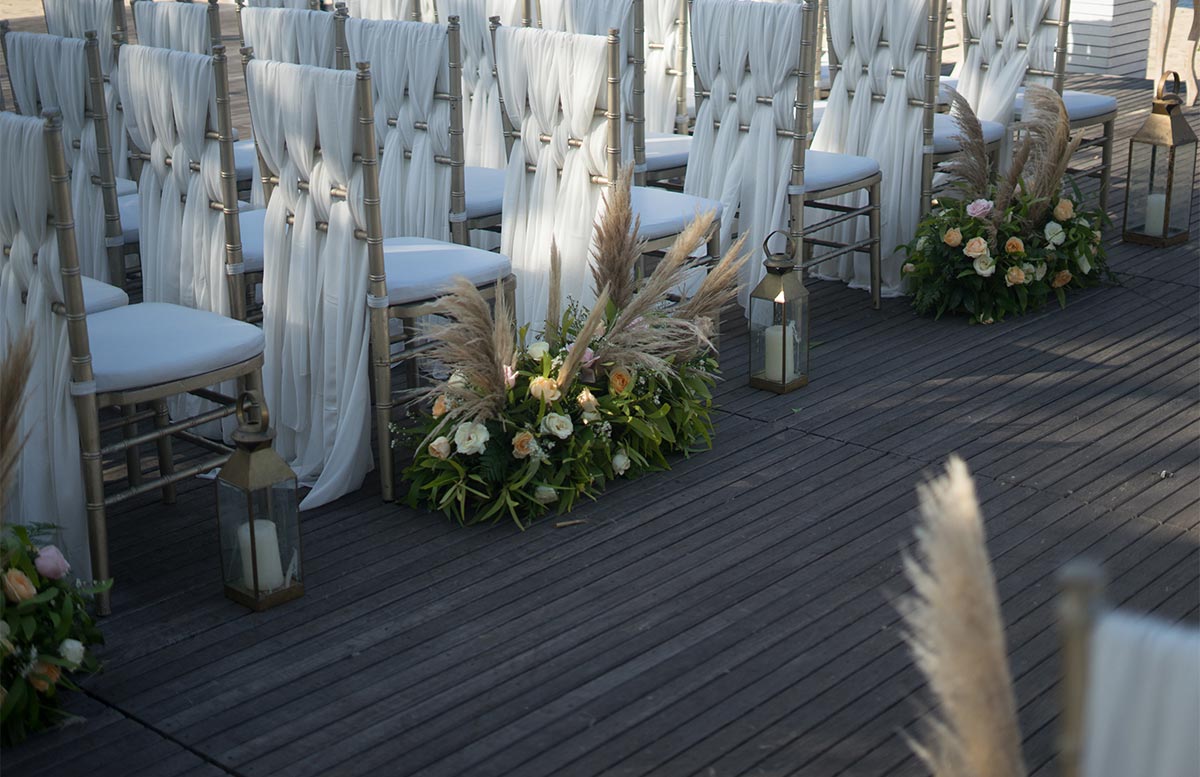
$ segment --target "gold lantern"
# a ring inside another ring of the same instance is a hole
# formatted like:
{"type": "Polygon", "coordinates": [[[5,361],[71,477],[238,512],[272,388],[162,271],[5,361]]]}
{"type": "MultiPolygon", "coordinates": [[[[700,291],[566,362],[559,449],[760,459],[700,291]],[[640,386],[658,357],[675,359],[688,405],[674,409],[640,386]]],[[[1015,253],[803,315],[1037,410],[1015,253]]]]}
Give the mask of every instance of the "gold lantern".
{"type": "Polygon", "coordinates": [[[777,233],[771,233],[764,242],[763,249],[767,256],[764,264],[766,274],[751,293],[749,302],[750,354],[750,386],[783,394],[807,385],[809,373],[808,363],[809,343],[809,295],[803,283],[801,271],[796,268],[793,243],[789,238],[785,253],[772,254],[766,244],[777,233]]]}
{"type": "Polygon", "coordinates": [[[1178,74],[1168,70],[1158,81],[1151,115],[1131,139],[1124,218],[1123,237],[1125,241],[1162,247],[1184,243],[1190,239],[1190,204],[1196,164],[1197,136],[1183,116],[1178,74]],[[1174,93],[1165,92],[1168,75],[1174,78],[1174,93]]]}
{"type": "Polygon", "coordinates": [[[265,404],[256,392],[244,392],[239,400],[237,411],[239,427],[233,434],[236,449],[216,478],[218,527],[225,593],[229,598],[258,612],[303,595],[297,479],[294,472],[271,447],[274,435],[269,426],[265,404]]]}

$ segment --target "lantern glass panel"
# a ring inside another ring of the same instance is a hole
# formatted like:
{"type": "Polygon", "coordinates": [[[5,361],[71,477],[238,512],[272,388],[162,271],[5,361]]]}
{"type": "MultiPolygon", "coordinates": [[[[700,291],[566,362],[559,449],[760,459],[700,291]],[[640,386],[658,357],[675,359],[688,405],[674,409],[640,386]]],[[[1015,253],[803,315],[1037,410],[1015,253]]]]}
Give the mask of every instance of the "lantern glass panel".
{"type": "Polygon", "coordinates": [[[1129,231],[1155,236],[1162,236],[1165,203],[1166,165],[1169,149],[1153,144],[1134,141],[1131,145],[1131,158],[1129,172],[1126,224],[1129,231]]]}
{"type": "Polygon", "coordinates": [[[784,389],[795,388],[806,384],[808,375],[808,351],[807,290],[800,286],[798,291],[788,295],[786,299],[782,291],[773,299],[752,297],[750,301],[751,355],[751,376],[757,384],[784,389]]]}
{"type": "Polygon", "coordinates": [[[218,478],[218,498],[224,578],[227,585],[244,591],[252,597],[257,597],[301,582],[299,531],[296,485],[295,479],[281,481],[248,492],[218,478]]]}
{"type": "Polygon", "coordinates": [[[1168,237],[1188,232],[1190,223],[1192,187],[1197,146],[1195,142],[1175,147],[1174,167],[1170,197],[1170,211],[1168,229],[1168,237]]]}

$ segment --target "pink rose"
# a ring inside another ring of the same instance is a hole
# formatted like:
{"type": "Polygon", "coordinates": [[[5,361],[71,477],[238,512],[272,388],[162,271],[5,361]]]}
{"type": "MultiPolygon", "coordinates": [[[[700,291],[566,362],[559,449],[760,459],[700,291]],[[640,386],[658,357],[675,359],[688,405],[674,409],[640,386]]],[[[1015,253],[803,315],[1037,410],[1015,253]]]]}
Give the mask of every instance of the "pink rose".
{"type": "Polygon", "coordinates": [[[517,379],[517,373],[515,369],[509,365],[503,365],[504,379],[506,388],[511,389],[515,387],[517,379]]]}
{"type": "Polygon", "coordinates": [[[594,351],[590,347],[586,347],[583,354],[582,361],[583,368],[591,368],[595,365],[596,357],[594,351]]]}
{"type": "Polygon", "coordinates": [[[986,218],[992,212],[993,206],[992,200],[978,199],[967,205],[966,212],[969,217],[981,219],[986,218]]]}
{"type": "Polygon", "coordinates": [[[39,549],[35,562],[35,566],[39,574],[48,579],[55,580],[60,579],[70,571],[70,565],[57,547],[50,545],[39,549]]]}

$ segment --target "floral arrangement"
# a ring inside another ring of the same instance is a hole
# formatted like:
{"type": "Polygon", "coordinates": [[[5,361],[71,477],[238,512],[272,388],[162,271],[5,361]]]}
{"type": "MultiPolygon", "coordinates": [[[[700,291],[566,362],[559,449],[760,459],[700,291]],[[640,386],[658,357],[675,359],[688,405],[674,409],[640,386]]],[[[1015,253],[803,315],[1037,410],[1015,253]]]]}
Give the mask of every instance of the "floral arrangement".
{"type": "Polygon", "coordinates": [[[574,301],[561,301],[558,253],[552,249],[548,311],[542,331],[534,338],[527,327],[515,328],[503,297],[491,308],[473,285],[464,280],[438,302],[438,312],[451,322],[430,333],[433,356],[449,368],[451,377],[431,388],[432,407],[407,434],[415,444],[414,460],[404,473],[409,482],[408,503],[444,512],[464,524],[511,518],[520,528],[552,509],[568,512],[581,497],[595,498],[610,480],[668,467],[668,456],[711,446],[711,387],[719,371],[712,344],[721,308],[735,296],[738,271],[747,258],[737,243],[708,274],[695,295],[674,305],[673,292],[694,265],[690,257],[712,228],[713,214],[696,217],[649,276],[641,283],[635,273],[643,251],[630,205],[630,168],[607,198],[605,214],[598,225],[592,275],[598,301],[588,310],[574,301]]]}
{"type": "MultiPolygon", "coordinates": [[[[20,742],[30,734],[68,717],[60,706],[58,692],[61,688],[76,689],[68,674],[95,671],[99,664],[87,648],[103,640],[86,607],[89,597],[111,586],[111,581],[89,585],[69,580],[70,565],[58,548],[41,542],[54,526],[40,525],[29,527],[11,526],[0,533],[0,701],[0,740],[6,746],[20,742]]],[[[32,360],[32,342],[28,335],[15,343],[0,366],[0,507],[12,476],[21,446],[18,431],[21,408],[32,360]]]]}
{"type": "Polygon", "coordinates": [[[1071,136],[1065,108],[1054,90],[1028,87],[1022,134],[1007,175],[994,183],[981,127],[969,105],[956,92],[951,95],[960,132],[962,152],[943,167],[964,196],[941,198],[936,208],[920,223],[913,241],[904,247],[908,258],[902,270],[914,289],[913,305],[919,313],[940,316],[947,312],[968,314],[973,323],[990,323],[1043,306],[1052,295],[1065,307],[1067,289],[1095,285],[1108,270],[1100,230],[1106,217],[1103,213],[1083,209],[1078,189],[1072,186],[1073,196],[1060,196],[1066,165],[1081,138],[1071,136]]]}

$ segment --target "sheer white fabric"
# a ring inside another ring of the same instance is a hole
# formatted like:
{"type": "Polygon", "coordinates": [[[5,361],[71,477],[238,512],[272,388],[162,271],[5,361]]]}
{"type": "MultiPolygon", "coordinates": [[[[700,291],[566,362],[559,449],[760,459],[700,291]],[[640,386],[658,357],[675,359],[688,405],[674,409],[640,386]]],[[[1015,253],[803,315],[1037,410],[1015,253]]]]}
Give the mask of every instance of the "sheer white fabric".
{"type": "Polygon", "coordinates": [[[1102,616],[1094,631],[1084,722],[1083,774],[1087,777],[1178,777],[1200,773],[1200,750],[1195,739],[1200,728],[1200,632],[1150,618],[1141,618],[1114,612],[1102,616]]]}
{"type": "Polygon", "coordinates": [[[268,201],[264,230],[263,328],[266,339],[263,374],[266,396],[277,430],[276,449],[295,468],[301,483],[313,487],[301,504],[303,509],[319,506],[358,488],[373,465],[369,441],[370,415],[366,242],[354,239],[354,229],[364,227],[360,167],[354,160],[356,126],[355,73],[253,59],[247,69],[247,83],[255,136],[269,172],[281,180],[268,201]],[[329,193],[335,185],[348,189],[347,200],[334,200],[329,193]],[[317,230],[317,222],[328,222],[328,233],[317,230]],[[299,189],[300,180],[311,182],[308,190],[299,189]],[[294,215],[294,227],[287,224],[288,215],[294,215]]]}
{"type": "Polygon", "coordinates": [[[46,110],[56,110],[62,113],[64,143],[69,164],[79,173],[73,176],[71,186],[81,270],[85,275],[108,282],[110,274],[105,249],[105,217],[102,189],[93,183],[93,177],[100,175],[94,122],[88,110],[88,91],[87,68],[83,39],[11,31],[6,38],[7,61],[16,103],[21,113],[36,117],[46,110]]]}
{"type": "Polygon", "coordinates": [[[144,46],[172,49],[197,54],[207,54],[211,52],[211,34],[209,26],[207,4],[174,2],[148,2],[144,0],[132,3],[138,42],[144,46]]]}
{"type": "Polygon", "coordinates": [[[281,8],[305,10],[311,9],[312,4],[312,0],[245,0],[246,7],[263,8],[281,8]]]}
{"type": "MultiPolygon", "coordinates": [[[[47,31],[52,35],[82,39],[88,31],[96,31],[102,72],[111,76],[116,67],[113,53],[112,36],[115,31],[113,13],[115,0],[43,0],[47,31]]],[[[115,171],[118,177],[128,177],[128,166],[126,136],[123,119],[116,91],[112,84],[114,77],[104,85],[115,171]]]]}
{"type": "Polygon", "coordinates": [[[436,157],[449,157],[450,102],[435,98],[435,93],[449,93],[449,68],[446,26],[426,23],[352,18],[346,21],[347,42],[352,62],[370,61],[375,95],[376,135],[384,148],[380,166],[381,198],[385,236],[409,236],[449,241],[450,167],[436,162],[436,157]]]}
{"type": "Polygon", "coordinates": [[[349,16],[368,19],[406,21],[418,21],[433,22],[439,18],[433,0],[348,0],[349,16]]]}
{"type": "MultiPolygon", "coordinates": [[[[793,73],[798,66],[802,21],[801,8],[798,4],[732,3],[721,0],[696,0],[691,10],[697,61],[703,82],[712,85],[710,98],[700,103],[684,192],[722,202],[726,213],[739,213],[739,231],[748,236],[748,245],[760,251],[763,240],[774,230],[787,228],[787,195],[792,159],[792,140],[778,133],[793,131],[797,79],[793,73]],[[713,128],[714,119],[720,122],[718,130],[713,128]]],[[[760,261],[752,260],[743,267],[738,301],[747,306],[749,292],[765,272],[760,261]]],[[[727,244],[732,234],[733,218],[721,220],[722,245],[727,244]]]]}
{"type": "Polygon", "coordinates": [[[253,48],[255,58],[330,68],[335,68],[336,39],[333,14],[321,11],[297,10],[286,8],[245,8],[240,11],[244,43],[253,48]]]}
{"type": "Polygon", "coordinates": [[[517,321],[523,323],[544,321],[551,242],[556,242],[561,256],[563,294],[588,304],[592,299],[589,272],[589,248],[602,190],[591,183],[591,175],[606,175],[606,123],[595,110],[604,106],[602,94],[606,70],[606,41],[603,37],[507,27],[497,30],[496,51],[501,88],[510,122],[521,130],[521,140],[513,145],[507,168],[503,205],[502,253],[510,257],[517,280],[517,321]],[[582,140],[576,147],[568,143],[571,138],[582,140]],[[527,172],[527,165],[536,165],[536,172],[527,172]],[[543,143],[541,136],[553,139],[543,143]]]}
{"type": "Polygon", "coordinates": [[[648,133],[672,133],[675,129],[678,92],[682,74],[668,72],[675,70],[680,46],[678,19],[679,0],[645,0],[644,6],[645,74],[645,128],[648,133]]]}
{"type": "Polygon", "coordinates": [[[21,334],[29,330],[33,339],[33,361],[18,432],[25,442],[18,460],[13,488],[4,495],[4,520],[20,524],[53,522],[60,528],[57,542],[72,565],[72,574],[84,580],[92,578],[75,409],[70,395],[69,347],[65,317],[53,313],[52,304],[63,301],[57,240],[54,228],[46,222],[51,205],[43,120],[0,111],[0,148],[5,148],[5,175],[0,176],[0,243],[11,247],[10,256],[0,255],[0,360],[21,334]]]}
{"type": "MultiPolygon", "coordinates": [[[[910,240],[919,221],[922,162],[923,108],[910,104],[909,99],[923,100],[926,53],[916,47],[925,45],[925,22],[928,11],[928,0],[850,0],[829,4],[829,34],[841,67],[831,86],[828,103],[811,145],[812,149],[874,158],[881,166],[881,214],[882,292],[885,297],[905,294],[901,270],[905,255],[895,247],[910,240]],[[885,95],[882,103],[872,100],[872,93],[885,95]]],[[[867,289],[870,285],[869,257],[856,253],[821,264],[817,269],[822,277],[849,281],[852,287],[867,289]]],[[[834,228],[834,239],[844,244],[866,239],[868,227],[857,219],[834,228]]],[[[864,192],[841,198],[845,204],[865,205],[864,192]]]]}

